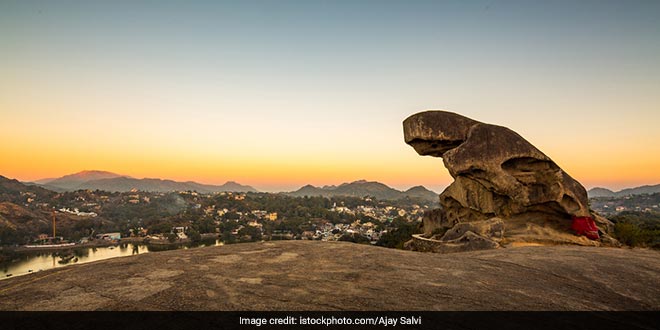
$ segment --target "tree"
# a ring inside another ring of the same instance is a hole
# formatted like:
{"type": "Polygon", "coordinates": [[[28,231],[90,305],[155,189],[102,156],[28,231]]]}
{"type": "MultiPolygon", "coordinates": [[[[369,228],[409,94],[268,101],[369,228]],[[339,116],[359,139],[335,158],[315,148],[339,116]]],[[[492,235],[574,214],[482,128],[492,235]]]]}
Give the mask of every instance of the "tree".
{"type": "Polygon", "coordinates": [[[169,233],[165,235],[168,240],[170,243],[174,243],[178,238],[177,234],[173,233],[169,233]]]}
{"type": "Polygon", "coordinates": [[[173,226],[171,222],[167,221],[164,221],[151,226],[149,229],[149,231],[155,234],[165,234],[171,232],[173,226]]]}
{"type": "Polygon", "coordinates": [[[342,241],[344,241],[362,244],[369,244],[370,240],[367,238],[363,236],[358,233],[345,233],[337,240],[342,241]]]}
{"type": "Polygon", "coordinates": [[[226,244],[231,244],[236,243],[236,239],[232,233],[230,232],[232,231],[225,231],[224,233],[223,231],[221,238],[223,243],[226,244]]]}
{"type": "Polygon", "coordinates": [[[239,233],[239,237],[244,237],[249,236],[251,241],[253,242],[262,240],[262,234],[260,229],[255,227],[249,226],[245,226],[245,227],[240,230],[239,229],[238,235],[239,233]]]}
{"type": "Polygon", "coordinates": [[[0,226],[0,245],[5,245],[16,244],[21,243],[18,235],[16,230],[6,226],[2,226],[1,228],[0,226]]]}
{"type": "Polygon", "coordinates": [[[610,218],[615,224],[613,233],[616,239],[625,244],[633,247],[638,246],[642,246],[654,248],[660,248],[660,214],[653,212],[624,212],[610,218]]]}
{"type": "Polygon", "coordinates": [[[213,219],[213,218],[208,217],[204,217],[198,221],[197,228],[197,230],[201,233],[214,233],[215,231],[215,223],[213,219]]]}
{"type": "Polygon", "coordinates": [[[190,240],[191,241],[193,242],[197,242],[201,241],[201,234],[196,230],[192,228],[190,228],[186,234],[190,240]]]}
{"type": "Polygon", "coordinates": [[[406,220],[400,217],[393,220],[390,228],[387,233],[383,234],[376,244],[376,245],[385,247],[402,249],[405,242],[411,239],[413,234],[417,233],[418,231],[419,224],[414,222],[409,224],[406,220]]]}

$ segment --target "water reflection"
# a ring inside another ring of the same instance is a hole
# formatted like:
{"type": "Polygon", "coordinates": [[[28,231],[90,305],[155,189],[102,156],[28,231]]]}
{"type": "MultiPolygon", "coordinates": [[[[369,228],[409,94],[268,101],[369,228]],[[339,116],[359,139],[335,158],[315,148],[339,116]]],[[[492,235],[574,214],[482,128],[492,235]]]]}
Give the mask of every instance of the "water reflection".
{"type": "Polygon", "coordinates": [[[208,240],[197,243],[180,245],[147,245],[128,243],[124,243],[117,246],[80,248],[51,252],[33,252],[13,255],[11,261],[5,262],[0,264],[2,271],[0,275],[0,280],[8,278],[9,273],[13,276],[24,275],[44,270],[91,262],[111,258],[129,256],[153,252],[180,249],[185,249],[216,245],[224,245],[220,240],[208,240]],[[69,261],[65,263],[59,263],[64,259],[71,257],[69,261]]]}

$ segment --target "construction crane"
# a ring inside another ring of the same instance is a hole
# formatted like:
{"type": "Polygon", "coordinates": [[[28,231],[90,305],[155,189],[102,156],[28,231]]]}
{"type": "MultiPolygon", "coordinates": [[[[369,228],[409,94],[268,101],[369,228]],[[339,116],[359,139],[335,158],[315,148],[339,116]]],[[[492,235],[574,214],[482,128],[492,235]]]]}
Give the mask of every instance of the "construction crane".
{"type": "Polygon", "coordinates": [[[53,239],[55,239],[56,235],[56,218],[55,211],[52,212],[52,217],[53,233],[53,239]]]}

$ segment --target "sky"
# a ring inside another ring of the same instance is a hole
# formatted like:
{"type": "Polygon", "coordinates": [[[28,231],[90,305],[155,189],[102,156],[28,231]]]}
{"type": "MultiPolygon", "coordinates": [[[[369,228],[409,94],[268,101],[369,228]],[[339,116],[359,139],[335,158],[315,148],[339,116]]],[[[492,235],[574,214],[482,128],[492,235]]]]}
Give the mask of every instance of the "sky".
{"type": "Polygon", "coordinates": [[[60,176],[84,170],[104,170],[136,177],[155,177],[218,184],[231,180],[265,191],[294,190],[305,184],[326,185],[363,179],[382,182],[402,190],[418,184],[439,191],[453,181],[439,158],[418,156],[403,140],[402,120],[417,112],[432,109],[452,111],[480,121],[507,126],[523,136],[589,189],[598,185],[614,189],[660,183],[660,1],[135,1],[0,1],[0,175],[25,181],[60,176]]]}

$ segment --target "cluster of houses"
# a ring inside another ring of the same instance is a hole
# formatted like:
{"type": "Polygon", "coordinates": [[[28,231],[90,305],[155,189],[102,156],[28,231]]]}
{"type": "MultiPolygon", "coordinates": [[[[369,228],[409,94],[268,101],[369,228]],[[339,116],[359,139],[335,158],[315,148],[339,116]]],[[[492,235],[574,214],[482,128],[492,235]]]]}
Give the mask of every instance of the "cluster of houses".
{"type": "MultiPolygon", "coordinates": [[[[347,235],[358,234],[375,244],[380,239],[383,234],[387,233],[387,226],[381,225],[390,221],[396,217],[403,217],[410,222],[421,221],[424,211],[424,209],[418,205],[414,205],[408,210],[391,206],[386,206],[382,207],[361,205],[353,208],[342,206],[338,206],[334,204],[330,211],[355,215],[362,215],[374,220],[364,222],[360,220],[356,220],[349,224],[342,223],[336,224],[324,219],[314,219],[314,230],[308,230],[304,231],[299,235],[295,235],[291,232],[286,230],[276,230],[270,234],[272,239],[298,239],[332,241],[339,240],[342,236],[347,235]]],[[[250,226],[263,230],[263,220],[267,220],[272,221],[277,220],[277,214],[259,210],[255,210],[248,213],[235,212],[240,216],[240,219],[249,214],[253,215],[250,220],[245,220],[245,222],[233,230],[231,234],[236,235],[246,226],[250,226]]],[[[230,211],[226,209],[218,210],[210,207],[205,210],[208,216],[216,212],[220,217],[230,211]]]]}
{"type": "MultiPolygon", "coordinates": [[[[246,216],[251,215],[257,220],[275,221],[278,219],[278,212],[270,212],[263,210],[253,210],[249,212],[243,212],[237,211],[233,212],[238,215],[240,219],[246,216]]],[[[221,217],[230,212],[231,211],[226,208],[216,210],[216,205],[211,205],[204,209],[204,213],[208,216],[212,216],[216,215],[221,217]]]]}
{"type": "Polygon", "coordinates": [[[637,212],[656,213],[660,213],[660,193],[652,194],[634,195],[619,197],[598,197],[590,199],[590,205],[595,211],[605,215],[613,215],[621,212],[632,211],[637,212]]]}
{"type": "MultiPolygon", "coordinates": [[[[352,206],[347,206],[342,202],[334,203],[329,211],[352,216],[341,216],[343,220],[361,218],[349,224],[343,223],[335,224],[326,219],[313,219],[313,230],[297,231],[295,235],[291,232],[285,230],[264,233],[264,226],[268,222],[283,221],[281,214],[260,209],[247,211],[223,208],[203,202],[202,199],[209,199],[215,196],[223,196],[229,199],[240,201],[249,197],[244,193],[223,192],[211,194],[202,194],[192,191],[179,191],[179,195],[189,195],[188,199],[183,196],[189,208],[201,210],[208,217],[215,219],[216,228],[214,233],[219,235],[220,221],[236,221],[240,223],[231,234],[238,235],[242,228],[253,227],[265,234],[284,239],[338,240],[344,234],[358,234],[374,242],[378,240],[388,227],[388,222],[398,217],[403,217],[409,222],[421,221],[426,206],[408,205],[401,207],[380,203],[375,206],[371,199],[364,197],[364,205],[352,206]]],[[[65,200],[69,205],[59,208],[60,212],[82,217],[97,217],[102,211],[102,207],[108,203],[113,205],[132,204],[149,204],[166,195],[166,193],[144,192],[133,189],[127,193],[115,195],[97,191],[79,191],[75,197],[65,200]]],[[[118,233],[95,235],[97,239],[117,240],[122,237],[118,233]]],[[[183,227],[176,227],[171,230],[179,239],[185,239],[187,230],[183,227]]],[[[131,236],[148,237],[147,229],[140,228],[139,232],[131,233],[131,236]]],[[[29,204],[33,202],[35,197],[33,193],[25,192],[23,194],[29,204]]],[[[165,235],[159,235],[153,239],[165,239],[165,235]]]]}
{"type": "Polygon", "coordinates": [[[77,208],[73,208],[75,209],[71,210],[68,208],[60,208],[59,211],[62,212],[71,214],[84,217],[96,217],[98,214],[94,212],[82,212],[77,208]]]}
{"type": "Polygon", "coordinates": [[[371,222],[361,223],[360,219],[350,224],[334,224],[330,222],[325,223],[314,231],[304,231],[301,236],[302,239],[312,240],[335,241],[339,240],[344,235],[349,234],[358,234],[368,239],[373,245],[380,239],[381,235],[385,234],[388,230],[380,230],[371,222]]]}
{"type": "MultiPolygon", "coordinates": [[[[46,247],[50,246],[54,244],[60,244],[65,243],[69,245],[73,245],[78,244],[76,243],[70,243],[60,236],[52,237],[47,234],[39,234],[34,241],[35,244],[25,245],[25,247],[46,247]]],[[[108,233],[103,233],[94,235],[93,238],[100,241],[113,242],[117,242],[121,240],[121,233],[117,232],[112,232],[108,233]]],[[[92,239],[92,237],[86,237],[81,239],[81,240],[77,243],[83,244],[90,242],[92,239]]]]}
{"type": "Polygon", "coordinates": [[[360,205],[352,209],[344,206],[337,206],[336,202],[330,210],[331,211],[341,213],[345,213],[353,215],[364,215],[382,222],[388,221],[397,216],[407,218],[408,221],[421,221],[424,211],[424,209],[418,205],[412,205],[411,209],[407,211],[403,208],[399,208],[392,206],[384,206],[384,207],[360,205]]]}
{"type": "Polygon", "coordinates": [[[621,205],[616,206],[612,206],[606,204],[601,207],[606,211],[602,213],[609,213],[608,211],[620,212],[629,211],[646,212],[659,211],[660,209],[660,205],[653,205],[650,207],[635,206],[629,207],[621,205]]]}

